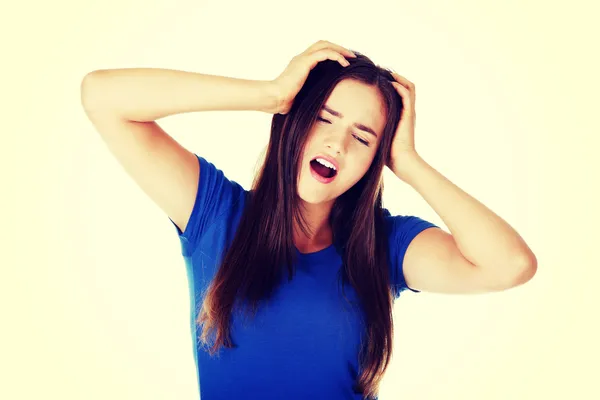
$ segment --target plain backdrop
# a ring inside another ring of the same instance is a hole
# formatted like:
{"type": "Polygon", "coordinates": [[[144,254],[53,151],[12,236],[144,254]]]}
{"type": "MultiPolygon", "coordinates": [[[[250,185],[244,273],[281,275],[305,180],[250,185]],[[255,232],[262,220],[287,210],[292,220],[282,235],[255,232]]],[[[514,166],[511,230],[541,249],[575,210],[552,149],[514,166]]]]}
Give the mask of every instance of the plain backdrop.
{"type": "MultiPolygon", "coordinates": [[[[378,64],[392,68],[416,83],[416,148],[423,158],[441,173],[508,221],[525,239],[538,257],[538,274],[527,285],[496,294],[464,296],[406,292],[395,305],[395,356],[382,384],[381,399],[600,399],[597,383],[599,350],[598,305],[598,160],[598,57],[595,1],[519,1],[490,2],[425,0],[417,1],[195,1],[136,1],[60,2],[23,2],[4,7],[0,29],[3,52],[1,66],[2,232],[0,258],[0,399],[197,399],[198,393],[193,362],[185,269],[175,228],[118,165],[86,118],[80,104],[80,81],[88,71],[105,68],[140,67],[170,68],[253,79],[274,79],[294,56],[320,38],[366,53],[378,64]]],[[[250,112],[216,112],[179,115],[159,121],[170,135],[223,170],[229,178],[249,187],[257,160],[269,137],[270,115],[250,112]]],[[[412,188],[386,170],[384,204],[394,213],[418,215],[444,227],[443,222],[412,188]]]]}

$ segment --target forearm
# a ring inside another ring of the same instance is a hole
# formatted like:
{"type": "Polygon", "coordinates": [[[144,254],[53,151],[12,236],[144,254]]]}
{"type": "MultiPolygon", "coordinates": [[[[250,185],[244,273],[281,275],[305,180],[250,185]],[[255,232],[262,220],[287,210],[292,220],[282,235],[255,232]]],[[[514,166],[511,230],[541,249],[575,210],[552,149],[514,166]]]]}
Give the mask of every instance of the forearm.
{"type": "Polygon", "coordinates": [[[517,268],[535,263],[535,257],[520,235],[506,222],[480,202],[465,192],[446,178],[423,160],[420,156],[415,155],[405,164],[401,174],[395,172],[397,176],[407,183],[417,191],[441,218],[452,234],[463,256],[476,265],[482,267],[496,268],[505,271],[513,265],[517,268]]]}
{"type": "Polygon", "coordinates": [[[89,111],[101,110],[113,112],[126,119],[141,122],[152,121],[175,114],[203,111],[232,110],[243,110],[269,112],[275,107],[276,99],[269,82],[248,80],[176,70],[152,68],[126,68],[94,71],[86,75],[81,84],[81,99],[83,107],[89,111]]]}

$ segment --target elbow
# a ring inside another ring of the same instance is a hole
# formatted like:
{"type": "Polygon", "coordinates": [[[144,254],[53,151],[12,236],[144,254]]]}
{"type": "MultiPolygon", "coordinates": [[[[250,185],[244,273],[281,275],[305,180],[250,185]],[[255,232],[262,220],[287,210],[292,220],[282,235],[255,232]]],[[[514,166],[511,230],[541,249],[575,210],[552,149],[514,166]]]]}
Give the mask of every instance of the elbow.
{"type": "Polygon", "coordinates": [[[96,70],[86,74],[81,81],[80,86],[80,98],[81,104],[85,111],[88,112],[98,108],[99,96],[97,88],[98,86],[97,82],[103,70],[96,70]]]}
{"type": "Polygon", "coordinates": [[[91,98],[90,100],[90,91],[91,81],[93,80],[93,76],[94,72],[90,72],[84,76],[81,82],[80,87],[80,98],[81,104],[86,112],[90,109],[91,98]]]}
{"type": "Polygon", "coordinates": [[[514,286],[522,285],[528,282],[536,275],[538,262],[536,256],[531,252],[520,258],[522,259],[517,263],[514,286]]]}

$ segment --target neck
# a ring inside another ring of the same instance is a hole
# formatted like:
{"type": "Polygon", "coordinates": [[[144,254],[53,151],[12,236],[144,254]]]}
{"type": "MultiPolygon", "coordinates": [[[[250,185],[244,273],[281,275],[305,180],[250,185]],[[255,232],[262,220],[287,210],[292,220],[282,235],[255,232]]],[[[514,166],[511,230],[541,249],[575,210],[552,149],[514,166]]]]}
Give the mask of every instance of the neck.
{"type": "Polygon", "coordinates": [[[298,250],[303,253],[307,253],[321,250],[331,245],[333,241],[333,237],[331,227],[329,223],[329,216],[334,202],[323,204],[310,204],[302,201],[304,219],[306,220],[308,232],[304,233],[296,223],[294,229],[294,243],[298,250]]]}

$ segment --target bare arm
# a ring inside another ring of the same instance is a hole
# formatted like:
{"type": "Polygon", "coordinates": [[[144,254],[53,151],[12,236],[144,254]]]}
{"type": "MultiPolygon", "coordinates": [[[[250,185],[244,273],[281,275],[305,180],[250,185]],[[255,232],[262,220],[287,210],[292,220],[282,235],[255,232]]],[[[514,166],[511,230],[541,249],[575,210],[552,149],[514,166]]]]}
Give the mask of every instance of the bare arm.
{"type": "Polygon", "coordinates": [[[86,75],[82,83],[82,103],[87,112],[99,110],[112,112],[127,120],[141,122],[153,121],[168,116],[176,114],[201,111],[233,110],[252,110],[272,113],[276,108],[276,98],[272,81],[256,81],[177,70],[150,68],[129,68],[124,69],[97,70],[86,75]]]}
{"type": "Polygon", "coordinates": [[[140,187],[171,219],[181,231],[185,231],[194,203],[200,175],[199,164],[194,154],[183,147],[160,127],[155,120],[171,115],[197,111],[220,110],[251,110],[269,112],[276,106],[277,100],[273,94],[274,88],[269,82],[253,81],[174,70],[138,68],[93,71],[85,76],[81,85],[81,103],[87,115],[108,148],[125,170],[140,187]]]}

